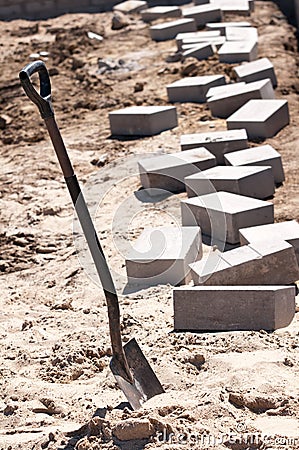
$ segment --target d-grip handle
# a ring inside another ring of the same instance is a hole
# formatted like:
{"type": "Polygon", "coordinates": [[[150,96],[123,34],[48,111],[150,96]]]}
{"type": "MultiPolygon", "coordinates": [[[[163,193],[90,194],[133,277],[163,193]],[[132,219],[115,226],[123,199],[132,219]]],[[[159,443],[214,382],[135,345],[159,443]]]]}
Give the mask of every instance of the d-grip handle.
{"type": "Polygon", "coordinates": [[[42,118],[46,119],[54,116],[54,112],[52,108],[51,101],[51,84],[49,74],[47,69],[43,61],[35,61],[28,64],[20,71],[19,76],[22,86],[26,94],[32,102],[36,104],[39,109],[42,118]],[[37,92],[32,83],[30,77],[37,72],[39,76],[40,86],[40,93],[37,92]]]}

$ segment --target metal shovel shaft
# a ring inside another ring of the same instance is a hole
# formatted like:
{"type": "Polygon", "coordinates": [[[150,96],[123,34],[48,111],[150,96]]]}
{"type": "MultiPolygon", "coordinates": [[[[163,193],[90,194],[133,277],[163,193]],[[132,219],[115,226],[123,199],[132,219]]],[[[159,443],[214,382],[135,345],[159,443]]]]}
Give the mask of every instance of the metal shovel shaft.
{"type": "Polygon", "coordinates": [[[26,66],[19,74],[21,83],[28,97],[38,106],[41,116],[44,120],[55,151],[57,156],[70,194],[78,217],[90,251],[103,287],[108,309],[109,326],[113,355],[119,364],[120,374],[128,383],[133,383],[133,379],[122,345],[120,330],[120,313],[118,299],[116,291],[109,268],[86,204],[84,197],[76,177],[59,129],[55,120],[54,112],[51,102],[51,85],[49,75],[45,64],[41,61],[36,61],[26,66]],[[35,89],[29,77],[35,73],[38,73],[40,81],[40,95],[35,89]]]}
{"type": "Polygon", "coordinates": [[[119,362],[120,366],[123,370],[122,376],[131,384],[133,380],[122,345],[120,330],[120,313],[118,300],[116,291],[107,262],[106,260],[88,209],[82,192],[66,150],[64,143],[54,117],[51,117],[44,120],[65,178],[66,183],[90,251],[102,284],[107,304],[109,321],[109,328],[113,354],[119,362]]]}

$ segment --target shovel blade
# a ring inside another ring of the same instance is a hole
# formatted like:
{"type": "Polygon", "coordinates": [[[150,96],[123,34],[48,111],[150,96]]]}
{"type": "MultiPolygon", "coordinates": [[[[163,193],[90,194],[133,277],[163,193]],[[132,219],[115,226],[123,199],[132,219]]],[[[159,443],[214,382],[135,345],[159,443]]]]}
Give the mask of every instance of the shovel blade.
{"type": "Polygon", "coordinates": [[[120,388],[125,395],[128,401],[134,410],[140,409],[146,401],[155,396],[165,392],[157,377],[153,371],[135,339],[132,339],[124,345],[124,350],[127,361],[133,377],[133,384],[129,383],[122,375],[123,371],[119,364],[119,362],[113,357],[110,363],[111,370],[120,388]]]}

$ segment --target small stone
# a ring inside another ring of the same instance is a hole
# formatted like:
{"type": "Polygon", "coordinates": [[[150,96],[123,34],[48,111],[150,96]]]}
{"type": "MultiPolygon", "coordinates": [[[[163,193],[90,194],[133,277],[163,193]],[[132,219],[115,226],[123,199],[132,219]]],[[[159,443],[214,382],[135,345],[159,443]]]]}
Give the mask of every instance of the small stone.
{"type": "Polygon", "coordinates": [[[55,67],[51,68],[48,70],[50,76],[55,76],[59,75],[59,70],[55,67]]]}
{"type": "Polygon", "coordinates": [[[26,247],[29,243],[27,239],[22,237],[16,237],[13,242],[15,246],[16,245],[22,247],[26,247]]]}
{"type": "Polygon", "coordinates": [[[189,61],[189,62],[183,65],[181,69],[181,75],[184,76],[190,76],[195,75],[197,74],[198,66],[196,62],[190,62],[190,58],[189,61]]]}
{"type": "Polygon", "coordinates": [[[153,435],[155,431],[154,427],[148,419],[128,419],[120,422],[112,429],[113,435],[118,439],[122,441],[134,440],[139,439],[147,439],[153,435]]]}
{"type": "Polygon", "coordinates": [[[6,417],[7,416],[13,415],[18,408],[18,406],[13,404],[9,404],[4,408],[3,413],[6,417]]]}
{"type": "Polygon", "coordinates": [[[195,354],[188,358],[188,362],[193,365],[197,368],[200,369],[201,367],[205,362],[206,361],[204,355],[200,354],[195,354]]]}
{"type": "Polygon", "coordinates": [[[144,83],[140,82],[137,82],[134,87],[134,92],[140,92],[144,90],[144,83]]]}
{"type": "Polygon", "coordinates": [[[110,423],[106,420],[100,417],[93,417],[88,424],[88,436],[103,436],[107,439],[111,439],[111,434],[110,423]]]}
{"type": "Polygon", "coordinates": [[[76,70],[83,67],[85,64],[86,63],[82,60],[78,58],[73,58],[72,63],[72,69],[75,70],[76,70]]]}
{"type": "Polygon", "coordinates": [[[289,367],[293,367],[294,365],[293,361],[291,359],[287,357],[286,357],[283,362],[284,365],[289,367]]]}
{"type": "Polygon", "coordinates": [[[95,159],[91,160],[91,164],[95,166],[100,167],[104,166],[108,161],[108,155],[106,154],[104,154],[99,157],[100,158],[93,158],[95,159]]]}
{"type": "Polygon", "coordinates": [[[62,409],[56,405],[54,401],[50,399],[46,398],[41,398],[40,401],[42,403],[43,407],[42,407],[38,410],[34,409],[33,412],[39,413],[43,413],[51,415],[57,415],[62,413],[62,409]]]}
{"type": "Polygon", "coordinates": [[[245,407],[256,413],[262,413],[270,409],[276,409],[283,405],[283,401],[278,399],[269,397],[265,395],[259,395],[247,394],[245,395],[237,393],[229,393],[229,402],[236,406],[240,408],[244,408],[245,407]]]}
{"type": "Polygon", "coordinates": [[[5,118],[2,116],[0,116],[0,129],[2,129],[2,130],[6,128],[7,123],[5,118]]]}
{"type": "Polygon", "coordinates": [[[168,63],[172,63],[181,61],[183,58],[183,56],[181,52],[177,52],[167,56],[165,61],[168,63]]]}
{"type": "Polygon", "coordinates": [[[22,331],[28,330],[28,329],[32,328],[33,324],[33,322],[31,321],[25,320],[22,325],[21,330],[22,331]]]}
{"type": "Polygon", "coordinates": [[[112,22],[111,29],[114,30],[119,30],[124,28],[128,26],[128,21],[124,14],[117,12],[116,14],[115,12],[112,18],[112,22]]]}

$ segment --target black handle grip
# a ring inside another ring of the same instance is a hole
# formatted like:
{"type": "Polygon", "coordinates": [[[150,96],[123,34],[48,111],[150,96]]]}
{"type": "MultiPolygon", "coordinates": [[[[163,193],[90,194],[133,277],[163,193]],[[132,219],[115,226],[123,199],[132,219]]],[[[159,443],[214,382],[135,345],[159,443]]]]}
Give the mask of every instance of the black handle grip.
{"type": "Polygon", "coordinates": [[[46,119],[54,116],[54,112],[52,108],[51,101],[51,84],[49,74],[47,69],[43,61],[35,61],[27,65],[20,71],[19,76],[22,86],[26,94],[32,102],[38,106],[42,119],[46,119]],[[40,82],[40,95],[36,90],[33,85],[30,78],[34,73],[38,73],[40,82]]]}

